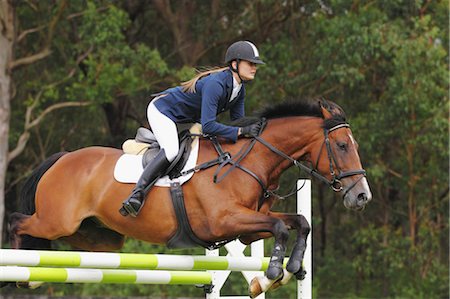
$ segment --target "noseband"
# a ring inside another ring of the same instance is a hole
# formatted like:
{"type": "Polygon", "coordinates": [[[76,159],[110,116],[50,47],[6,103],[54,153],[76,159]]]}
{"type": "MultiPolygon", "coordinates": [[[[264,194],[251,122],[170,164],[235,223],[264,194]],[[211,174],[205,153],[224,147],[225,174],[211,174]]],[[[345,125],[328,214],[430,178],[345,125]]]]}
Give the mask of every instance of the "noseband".
{"type": "Polygon", "coordinates": [[[344,196],[364,177],[366,176],[366,172],[364,169],[341,172],[332,150],[329,138],[329,133],[342,128],[349,128],[350,124],[344,123],[328,129],[324,127],[324,142],[323,142],[314,168],[309,167],[294,159],[278,149],[258,136],[253,137],[258,141],[280,156],[292,162],[295,166],[329,185],[333,191],[337,192],[344,191],[340,180],[344,178],[356,175],[362,175],[361,178],[356,181],[349,187],[345,191],[344,196]],[[318,172],[318,166],[324,145],[325,145],[328,157],[331,180],[329,180],[324,176],[318,172]],[[336,175],[335,167],[338,172],[336,175]],[[335,168],[333,165],[334,162],[335,168]]]}

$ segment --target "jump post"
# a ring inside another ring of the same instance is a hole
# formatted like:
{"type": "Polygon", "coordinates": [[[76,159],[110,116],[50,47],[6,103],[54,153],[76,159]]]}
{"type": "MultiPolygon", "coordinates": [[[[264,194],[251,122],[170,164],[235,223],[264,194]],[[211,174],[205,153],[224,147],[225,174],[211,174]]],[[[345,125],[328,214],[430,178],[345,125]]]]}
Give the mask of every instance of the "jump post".
{"type": "MultiPolygon", "coordinates": [[[[219,256],[219,250],[206,251],[206,256],[194,256],[155,254],[105,253],[63,251],[48,251],[0,249],[0,281],[27,281],[77,283],[122,283],[149,284],[210,285],[215,286],[206,295],[206,299],[231,298],[251,298],[247,296],[220,296],[220,291],[232,270],[241,272],[248,283],[256,276],[263,276],[269,262],[269,258],[264,257],[264,245],[262,240],[252,243],[250,257],[244,255],[245,245],[237,241],[224,245],[228,252],[227,256],[219,256]]],[[[297,299],[303,299],[312,298],[312,255],[311,232],[307,240],[307,248],[304,258],[304,267],[307,272],[305,279],[297,282],[297,299]]],[[[311,223],[311,180],[300,180],[296,183],[299,189],[297,196],[297,213],[304,215],[308,222],[311,223]]],[[[257,299],[266,298],[263,292],[257,299]]]]}

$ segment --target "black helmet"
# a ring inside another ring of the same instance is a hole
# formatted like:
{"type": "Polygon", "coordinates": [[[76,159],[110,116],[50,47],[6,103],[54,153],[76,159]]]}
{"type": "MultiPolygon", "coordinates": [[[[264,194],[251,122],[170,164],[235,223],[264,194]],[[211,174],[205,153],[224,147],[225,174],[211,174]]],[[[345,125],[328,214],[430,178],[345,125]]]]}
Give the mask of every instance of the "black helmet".
{"type": "Polygon", "coordinates": [[[259,54],[258,50],[254,44],[248,41],[239,41],[234,43],[227,49],[225,57],[225,63],[229,63],[234,60],[245,60],[257,64],[266,64],[259,58],[259,54]]]}

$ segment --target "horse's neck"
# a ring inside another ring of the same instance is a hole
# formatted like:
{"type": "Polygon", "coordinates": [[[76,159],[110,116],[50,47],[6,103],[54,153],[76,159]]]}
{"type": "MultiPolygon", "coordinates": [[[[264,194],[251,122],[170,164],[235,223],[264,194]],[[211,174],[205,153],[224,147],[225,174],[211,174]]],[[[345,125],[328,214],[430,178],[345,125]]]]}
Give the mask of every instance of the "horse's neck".
{"type": "MultiPolygon", "coordinates": [[[[296,160],[304,160],[309,158],[312,148],[319,140],[324,139],[321,128],[322,120],[314,117],[290,117],[292,118],[274,119],[270,121],[261,137],[276,148],[292,158],[296,160]]],[[[277,180],[283,171],[293,165],[291,161],[275,153],[263,145],[260,149],[267,161],[265,171],[271,180],[277,180]]]]}

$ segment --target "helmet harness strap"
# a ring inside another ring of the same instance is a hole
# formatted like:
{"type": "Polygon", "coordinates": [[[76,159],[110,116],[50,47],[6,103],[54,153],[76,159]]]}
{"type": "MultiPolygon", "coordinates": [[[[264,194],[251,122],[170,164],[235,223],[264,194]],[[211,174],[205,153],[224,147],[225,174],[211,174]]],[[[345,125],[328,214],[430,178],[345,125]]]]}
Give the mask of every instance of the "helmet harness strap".
{"type": "Polygon", "coordinates": [[[236,61],[236,68],[233,68],[232,62],[234,62],[232,61],[231,60],[229,67],[231,71],[237,73],[237,74],[241,81],[241,83],[247,83],[252,80],[245,80],[240,76],[239,71],[239,64],[241,60],[239,59],[235,59],[234,61],[236,61]]]}

